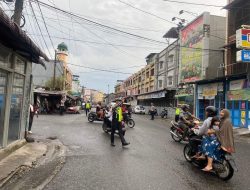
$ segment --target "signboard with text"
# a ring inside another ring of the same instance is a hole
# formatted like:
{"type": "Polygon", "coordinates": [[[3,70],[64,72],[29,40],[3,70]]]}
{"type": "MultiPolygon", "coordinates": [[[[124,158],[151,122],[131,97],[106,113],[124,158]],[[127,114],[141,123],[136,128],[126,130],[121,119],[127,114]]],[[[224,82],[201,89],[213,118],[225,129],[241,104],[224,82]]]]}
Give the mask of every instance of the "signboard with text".
{"type": "Polygon", "coordinates": [[[236,47],[239,49],[250,49],[250,29],[240,29],[236,31],[236,47]]]}

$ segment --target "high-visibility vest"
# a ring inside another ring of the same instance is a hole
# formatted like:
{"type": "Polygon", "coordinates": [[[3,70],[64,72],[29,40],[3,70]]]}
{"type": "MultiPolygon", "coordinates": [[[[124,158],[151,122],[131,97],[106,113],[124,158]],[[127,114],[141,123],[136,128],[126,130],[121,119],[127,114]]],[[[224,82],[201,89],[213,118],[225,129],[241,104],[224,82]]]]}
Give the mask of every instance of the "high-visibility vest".
{"type": "Polygon", "coordinates": [[[176,108],[176,112],[175,113],[176,115],[180,115],[180,109],[178,108],[176,108]]]}
{"type": "Polygon", "coordinates": [[[90,109],[91,106],[90,103],[86,103],[86,109],[90,109]]]}
{"type": "Polygon", "coordinates": [[[121,107],[118,107],[116,111],[117,118],[118,122],[122,122],[123,118],[122,109],[121,107]]]}

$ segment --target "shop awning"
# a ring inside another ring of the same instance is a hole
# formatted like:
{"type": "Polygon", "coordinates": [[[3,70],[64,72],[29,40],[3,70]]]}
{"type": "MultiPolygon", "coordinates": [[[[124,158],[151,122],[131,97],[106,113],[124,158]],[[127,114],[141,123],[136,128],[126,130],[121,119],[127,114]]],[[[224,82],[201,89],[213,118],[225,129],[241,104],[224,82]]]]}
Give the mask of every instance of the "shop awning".
{"type": "Polygon", "coordinates": [[[41,58],[42,58],[47,61],[49,61],[49,59],[46,55],[46,54],[42,52],[38,46],[27,36],[27,34],[8,17],[0,7],[0,43],[1,43],[5,46],[15,51],[19,54],[26,58],[28,60],[35,63],[41,64],[41,58]]]}
{"type": "Polygon", "coordinates": [[[35,88],[34,93],[40,94],[42,96],[48,96],[52,95],[57,96],[63,96],[64,95],[65,97],[66,93],[67,92],[61,91],[49,91],[41,89],[36,89],[35,88]]]}
{"type": "Polygon", "coordinates": [[[153,99],[164,98],[166,95],[166,91],[162,91],[158,92],[154,92],[146,94],[140,95],[137,96],[137,99],[140,100],[149,99],[153,99]]]}
{"type": "Polygon", "coordinates": [[[237,6],[237,9],[241,7],[240,4],[240,2],[247,1],[245,0],[233,0],[233,1],[224,7],[222,8],[225,9],[229,10],[237,6]]]}

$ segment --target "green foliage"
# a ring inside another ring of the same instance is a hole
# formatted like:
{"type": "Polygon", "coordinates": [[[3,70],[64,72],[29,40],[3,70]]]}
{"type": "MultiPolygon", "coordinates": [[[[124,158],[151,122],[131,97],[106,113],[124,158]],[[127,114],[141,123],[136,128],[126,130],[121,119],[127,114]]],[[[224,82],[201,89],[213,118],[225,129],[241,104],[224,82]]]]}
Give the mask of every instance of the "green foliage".
{"type": "Polygon", "coordinates": [[[50,79],[45,83],[45,87],[51,89],[49,90],[53,90],[62,91],[63,90],[64,82],[64,77],[62,76],[58,77],[56,77],[55,80],[55,89],[53,85],[54,82],[53,77],[50,79]]]}

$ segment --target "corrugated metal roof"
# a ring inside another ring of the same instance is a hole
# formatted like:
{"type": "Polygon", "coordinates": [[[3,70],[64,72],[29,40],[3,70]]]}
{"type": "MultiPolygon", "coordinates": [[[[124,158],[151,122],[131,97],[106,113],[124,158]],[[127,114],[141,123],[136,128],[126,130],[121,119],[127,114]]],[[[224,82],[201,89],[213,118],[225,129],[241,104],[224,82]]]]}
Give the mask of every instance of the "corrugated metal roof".
{"type": "Polygon", "coordinates": [[[0,7],[0,43],[9,48],[12,49],[22,56],[35,63],[37,63],[41,64],[41,62],[40,57],[44,58],[47,62],[49,59],[46,55],[46,54],[42,52],[39,48],[27,35],[27,34],[8,17],[0,7]]]}

